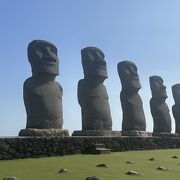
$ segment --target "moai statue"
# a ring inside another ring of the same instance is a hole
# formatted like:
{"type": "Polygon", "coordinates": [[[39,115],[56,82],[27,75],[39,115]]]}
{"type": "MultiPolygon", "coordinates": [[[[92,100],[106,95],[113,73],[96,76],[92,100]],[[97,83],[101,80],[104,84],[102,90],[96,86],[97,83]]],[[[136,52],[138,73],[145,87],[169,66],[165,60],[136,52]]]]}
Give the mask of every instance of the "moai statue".
{"type": "Polygon", "coordinates": [[[145,116],[143,108],[143,104],[140,96],[137,92],[141,89],[141,85],[140,83],[136,65],[133,62],[129,61],[123,61],[119,63],[118,62],[117,68],[119,76],[121,81],[122,89],[120,95],[120,99],[123,113],[122,128],[122,135],[147,136],[151,135],[146,132],[144,132],[146,129],[146,123],[145,116]]]}
{"type": "Polygon", "coordinates": [[[149,78],[151,91],[152,93],[152,97],[150,101],[150,105],[151,113],[153,118],[154,124],[153,132],[156,136],[159,133],[171,133],[171,118],[169,113],[169,109],[165,101],[167,97],[166,90],[166,88],[163,83],[163,79],[159,76],[152,76],[149,78]]]}
{"type": "Polygon", "coordinates": [[[27,120],[26,129],[22,129],[19,134],[21,136],[52,136],[56,135],[61,136],[68,136],[68,131],[62,129],[63,122],[62,99],[62,95],[63,93],[62,88],[59,83],[55,81],[55,77],[59,74],[59,62],[57,54],[57,48],[51,43],[47,41],[41,40],[33,40],[29,45],[27,50],[28,54],[28,59],[31,65],[32,71],[32,76],[25,80],[23,88],[23,95],[25,107],[27,115],[27,120]]]}
{"type": "Polygon", "coordinates": [[[172,92],[175,103],[172,107],[172,110],[175,121],[175,133],[176,133],[180,134],[180,84],[176,84],[172,86],[172,92]]]}
{"type": "Polygon", "coordinates": [[[78,101],[81,107],[82,123],[82,131],[74,131],[73,136],[82,135],[86,135],[90,136],[97,135],[106,135],[104,136],[111,134],[112,130],[112,122],[110,108],[108,100],[109,98],[107,93],[106,88],[103,84],[103,83],[108,76],[107,75],[106,61],[104,60],[105,56],[101,50],[95,47],[88,47],[81,50],[82,62],[82,64],[84,72],[84,79],[81,79],[78,84],[78,101]]]}

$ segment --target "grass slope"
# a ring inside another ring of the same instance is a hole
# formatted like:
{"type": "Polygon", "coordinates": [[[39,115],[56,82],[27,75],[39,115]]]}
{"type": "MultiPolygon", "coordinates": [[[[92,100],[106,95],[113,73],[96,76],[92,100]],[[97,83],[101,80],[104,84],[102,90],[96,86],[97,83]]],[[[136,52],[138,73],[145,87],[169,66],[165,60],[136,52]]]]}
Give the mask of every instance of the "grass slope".
{"type": "Polygon", "coordinates": [[[18,180],[84,180],[88,176],[98,176],[102,180],[178,180],[180,179],[180,150],[176,149],[172,150],[164,150],[142,151],[136,151],[124,152],[112,153],[108,155],[76,155],[57,157],[42,158],[34,159],[12,160],[5,161],[7,160],[0,161],[0,179],[6,176],[14,176],[18,177],[18,180]],[[132,176],[126,175],[126,171],[132,170],[140,172],[138,176],[132,176]],[[95,166],[101,163],[105,163],[109,168],[99,168],[95,166]],[[69,171],[66,173],[59,174],[58,171],[59,170],[66,167],[69,171]],[[158,165],[159,166],[167,167],[168,171],[163,171],[157,170],[158,165]],[[129,160],[135,162],[135,164],[128,164],[125,162],[129,160]],[[155,157],[155,161],[149,161],[150,157],[155,157]],[[175,159],[171,157],[175,155],[179,157],[179,158],[175,159]]]}

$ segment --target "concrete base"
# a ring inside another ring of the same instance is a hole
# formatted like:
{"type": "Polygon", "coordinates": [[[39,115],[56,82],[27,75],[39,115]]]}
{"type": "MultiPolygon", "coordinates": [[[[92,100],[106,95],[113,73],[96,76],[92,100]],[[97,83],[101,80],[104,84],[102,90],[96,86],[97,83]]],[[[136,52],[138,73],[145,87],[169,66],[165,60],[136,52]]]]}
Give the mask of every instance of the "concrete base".
{"type": "Polygon", "coordinates": [[[178,134],[174,133],[158,132],[160,133],[153,133],[153,136],[164,137],[178,137],[178,134]]]}
{"type": "Polygon", "coordinates": [[[121,136],[121,132],[120,131],[104,130],[83,130],[81,131],[74,131],[72,134],[72,136],[98,136],[113,137],[119,137],[121,136]]]}
{"type": "Polygon", "coordinates": [[[152,133],[151,132],[141,131],[135,130],[132,130],[128,131],[124,131],[120,132],[122,133],[122,136],[134,136],[147,137],[152,137],[152,133]]]}
{"type": "Polygon", "coordinates": [[[57,136],[62,137],[69,136],[69,133],[67,129],[53,129],[55,128],[47,129],[38,129],[32,128],[29,128],[25,129],[21,129],[19,133],[19,136],[31,136],[42,137],[57,136]]]}

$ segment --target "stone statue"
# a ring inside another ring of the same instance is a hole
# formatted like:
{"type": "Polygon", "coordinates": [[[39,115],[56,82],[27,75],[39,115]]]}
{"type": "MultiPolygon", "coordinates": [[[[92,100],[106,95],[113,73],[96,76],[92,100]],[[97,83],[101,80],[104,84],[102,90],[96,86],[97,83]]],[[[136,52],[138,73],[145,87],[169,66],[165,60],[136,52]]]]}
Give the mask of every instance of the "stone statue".
{"type": "Polygon", "coordinates": [[[23,90],[23,95],[25,107],[27,115],[27,120],[26,129],[20,131],[19,135],[37,135],[35,134],[42,135],[40,134],[56,135],[60,134],[61,135],[65,132],[61,130],[63,123],[62,98],[63,90],[59,83],[55,81],[55,77],[59,74],[59,62],[57,54],[57,48],[51,43],[47,41],[41,40],[33,40],[29,45],[27,50],[28,52],[28,59],[31,65],[32,71],[32,77],[28,78],[24,83],[23,90]],[[46,131],[43,129],[52,129],[46,131]]]}
{"type": "Polygon", "coordinates": [[[105,57],[102,51],[99,49],[95,47],[88,47],[83,49],[82,49],[81,53],[82,59],[82,64],[84,72],[84,79],[81,79],[78,84],[78,101],[81,107],[82,119],[82,130],[112,130],[112,122],[111,115],[106,88],[103,84],[104,80],[108,77],[107,75],[106,62],[104,59],[105,57]]]}
{"type": "Polygon", "coordinates": [[[166,90],[166,88],[163,83],[163,79],[159,76],[152,76],[149,78],[151,91],[152,93],[152,97],[150,101],[150,105],[151,113],[153,118],[154,124],[153,133],[170,133],[171,131],[171,118],[169,113],[169,109],[165,101],[167,97],[166,90]]]}
{"type": "Polygon", "coordinates": [[[121,80],[122,90],[120,94],[120,97],[123,114],[122,127],[122,131],[136,132],[137,131],[145,131],[146,129],[146,125],[145,116],[143,108],[143,104],[140,96],[137,92],[141,89],[141,85],[140,83],[136,65],[133,62],[129,61],[123,61],[119,63],[118,62],[117,68],[120,79],[121,80]]]}
{"type": "Polygon", "coordinates": [[[180,84],[176,84],[172,86],[172,92],[175,103],[172,107],[172,110],[175,121],[175,132],[179,134],[180,134],[180,84]]]}

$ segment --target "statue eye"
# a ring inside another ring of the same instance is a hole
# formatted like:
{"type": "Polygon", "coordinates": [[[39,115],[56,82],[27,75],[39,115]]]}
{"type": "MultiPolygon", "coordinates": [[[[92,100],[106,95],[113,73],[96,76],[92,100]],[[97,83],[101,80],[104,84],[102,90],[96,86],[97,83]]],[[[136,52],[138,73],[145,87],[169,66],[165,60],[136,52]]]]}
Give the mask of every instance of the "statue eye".
{"type": "Polygon", "coordinates": [[[51,52],[55,52],[53,53],[57,54],[57,49],[55,48],[50,48],[51,52]]]}

